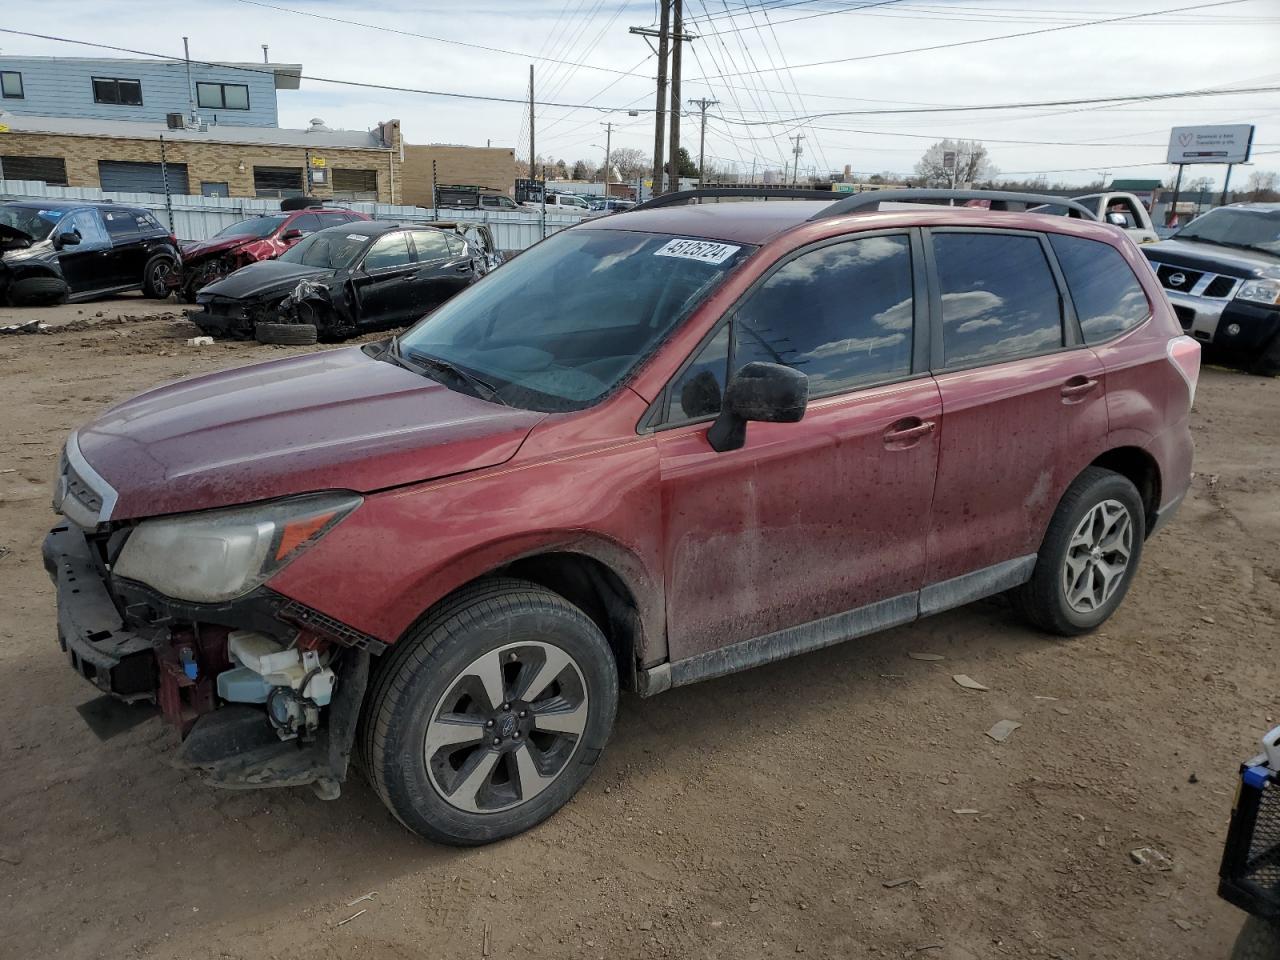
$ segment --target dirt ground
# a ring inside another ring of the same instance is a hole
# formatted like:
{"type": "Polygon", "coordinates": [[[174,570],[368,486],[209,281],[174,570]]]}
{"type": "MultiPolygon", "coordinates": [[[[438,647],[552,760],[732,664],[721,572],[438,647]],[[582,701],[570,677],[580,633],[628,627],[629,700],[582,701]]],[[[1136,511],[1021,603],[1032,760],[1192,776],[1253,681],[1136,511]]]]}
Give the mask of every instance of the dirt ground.
{"type": "MultiPolygon", "coordinates": [[[[174,736],[156,720],[99,743],[74,709],[94,696],[56,649],[53,593],[39,558],[57,452],[68,430],[114,401],[161,381],[282,354],[285,349],[244,344],[185,345],[198,332],[178,315],[128,320],[158,305],[127,297],[102,305],[45,309],[40,316],[64,327],[50,334],[0,337],[0,367],[7,410],[0,437],[0,958],[593,958],[917,957],[927,960],[1034,958],[1223,958],[1243,916],[1215,897],[1216,873],[1238,767],[1276,715],[1277,615],[1280,597],[1280,383],[1213,368],[1202,375],[1196,413],[1197,478],[1174,524],[1150,543],[1130,597],[1101,633],[1062,643],[1031,632],[999,603],[979,604],[874,637],[650,699],[624,698],[612,744],[579,797],[542,827],[511,841],[469,852],[433,846],[406,834],[358,779],[331,803],[303,791],[220,793],[168,765],[174,736]],[[1135,864],[1129,851],[1152,846],[1170,859],[1166,870],[1135,864]],[[1001,745],[985,734],[1001,718],[1023,724],[1001,745]],[[951,675],[970,674],[990,690],[961,689],[951,675]],[[908,652],[938,653],[941,661],[912,660],[908,652]]],[[[0,324],[30,317],[30,311],[0,311],[0,324]]]]}

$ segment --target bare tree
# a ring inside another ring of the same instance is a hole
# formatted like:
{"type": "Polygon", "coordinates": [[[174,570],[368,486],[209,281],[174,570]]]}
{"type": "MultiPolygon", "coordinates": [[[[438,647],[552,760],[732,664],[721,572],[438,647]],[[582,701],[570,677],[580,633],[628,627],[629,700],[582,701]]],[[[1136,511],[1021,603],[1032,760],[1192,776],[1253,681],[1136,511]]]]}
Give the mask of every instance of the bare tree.
{"type": "Polygon", "coordinates": [[[621,180],[628,181],[647,175],[646,152],[640,149],[631,147],[615,147],[611,152],[610,161],[613,169],[621,180]]]}
{"type": "Polygon", "coordinates": [[[991,163],[987,149],[981,142],[946,139],[932,145],[915,165],[915,174],[928,186],[943,186],[958,185],[990,179],[997,175],[998,169],[991,163]],[[946,164],[948,153],[955,153],[953,167],[946,164]]]}
{"type": "Polygon", "coordinates": [[[1277,186],[1280,181],[1280,175],[1272,171],[1252,171],[1246,183],[1246,195],[1249,200],[1268,202],[1274,201],[1280,197],[1277,191],[1277,186]]]}

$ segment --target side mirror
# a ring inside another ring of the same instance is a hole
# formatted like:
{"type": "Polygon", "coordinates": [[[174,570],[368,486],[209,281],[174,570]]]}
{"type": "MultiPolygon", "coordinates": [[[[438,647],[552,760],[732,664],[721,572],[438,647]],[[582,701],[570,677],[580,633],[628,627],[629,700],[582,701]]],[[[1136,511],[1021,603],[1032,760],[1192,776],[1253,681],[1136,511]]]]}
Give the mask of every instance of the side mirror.
{"type": "Polygon", "coordinates": [[[706,435],[713,450],[723,452],[741,448],[745,442],[746,425],[748,421],[771,422],[798,422],[804,417],[808,398],[808,379],[805,374],[783,365],[751,361],[735,373],[728,384],[720,413],[706,435]]]}
{"type": "Polygon", "coordinates": [[[291,228],[283,232],[280,238],[282,242],[290,242],[303,238],[303,232],[299,229],[295,228],[291,228]]]}
{"type": "Polygon", "coordinates": [[[57,235],[57,246],[60,248],[68,246],[74,246],[80,244],[81,238],[79,234],[74,232],[64,232],[57,235]]]}
{"type": "Polygon", "coordinates": [[[1126,217],[1120,213],[1108,213],[1106,216],[1107,222],[1112,225],[1120,227],[1127,227],[1127,222],[1126,217]]]}

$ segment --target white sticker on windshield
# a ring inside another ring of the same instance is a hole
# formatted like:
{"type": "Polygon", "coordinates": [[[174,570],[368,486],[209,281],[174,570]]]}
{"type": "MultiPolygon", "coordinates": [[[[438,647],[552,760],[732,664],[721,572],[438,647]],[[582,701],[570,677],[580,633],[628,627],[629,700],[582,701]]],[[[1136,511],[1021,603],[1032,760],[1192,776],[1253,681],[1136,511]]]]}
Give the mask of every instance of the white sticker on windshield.
{"type": "Polygon", "coordinates": [[[673,239],[654,252],[656,256],[661,256],[693,260],[715,265],[723,263],[742,248],[739,246],[704,240],[684,239],[673,239]]]}

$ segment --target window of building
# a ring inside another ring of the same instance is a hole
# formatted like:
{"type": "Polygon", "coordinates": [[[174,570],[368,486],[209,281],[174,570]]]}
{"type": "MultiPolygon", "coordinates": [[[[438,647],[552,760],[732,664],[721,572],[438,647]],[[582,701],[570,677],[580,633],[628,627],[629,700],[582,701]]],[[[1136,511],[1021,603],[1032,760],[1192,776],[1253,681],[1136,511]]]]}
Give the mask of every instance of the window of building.
{"type": "Polygon", "coordinates": [[[22,74],[16,71],[0,71],[0,94],[6,99],[24,99],[24,92],[22,74]]]}
{"type": "Polygon", "coordinates": [[[38,181],[51,185],[68,186],[65,160],[63,158],[7,155],[0,157],[0,179],[38,181]]]}
{"type": "Polygon", "coordinates": [[[93,77],[92,83],[95,102],[102,104],[121,105],[143,105],[140,80],[133,79],[107,78],[93,77]]]}
{"type": "Polygon", "coordinates": [[[944,365],[948,367],[978,363],[994,363],[1048,352],[1063,345],[1060,294],[1038,237],[971,233],[938,233],[933,240],[942,304],[944,365]]]}
{"type": "Polygon", "coordinates": [[[230,197],[228,182],[219,182],[201,181],[201,195],[207,197],[230,197]]]}
{"type": "Polygon", "coordinates": [[[378,187],[376,170],[368,169],[333,169],[332,174],[332,187],[335,198],[352,200],[365,199],[377,200],[378,187]]]}
{"type": "Polygon", "coordinates": [[[1094,240],[1051,234],[1050,241],[1066,279],[1068,288],[1086,342],[1090,344],[1102,342],[1138,325],[1150,315],[1150,305],[1141,286],[1129,265],[1113,246],[1094,240]]]}
{"type": "Polygon", "coordinates": [[[248,86],[240,84],[230,84],[206,82],[196,82],[198,107],[210,109],[245,110],[250,109],[248,86]]]}
{"type": "Polygon", "coordinates": [[[304,185],[303,169],[299,167],[276,167],[254,166],[254,178],[255,196],[260,197],[283,197],[302,196],[304,185]]]}
{"type": "Polygon", "coordinates": [[[753,292],[734,317],[733,368],[755,361],[784,364],[808,375],[811,396],[831,395],[861,384],[904,376],[911,371],[913,307],[910,243],[906,236],[880,236],[833,244],[807,252],[784,264],[753,292]]]}
{"type": "Polygon", "coordinates": [[[363,265],[366,270],[372,270],[404,266],[412,262],[408,244],[408,237],[404,230],[382,236],[374,243],[366,257],[363,265]]]}

